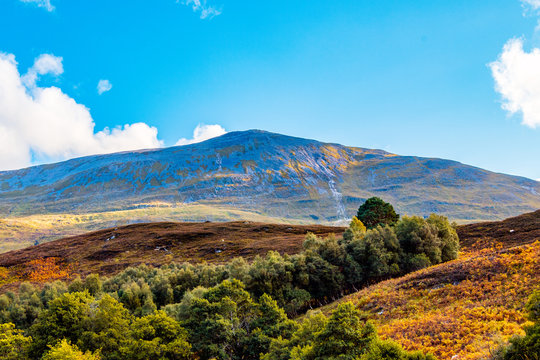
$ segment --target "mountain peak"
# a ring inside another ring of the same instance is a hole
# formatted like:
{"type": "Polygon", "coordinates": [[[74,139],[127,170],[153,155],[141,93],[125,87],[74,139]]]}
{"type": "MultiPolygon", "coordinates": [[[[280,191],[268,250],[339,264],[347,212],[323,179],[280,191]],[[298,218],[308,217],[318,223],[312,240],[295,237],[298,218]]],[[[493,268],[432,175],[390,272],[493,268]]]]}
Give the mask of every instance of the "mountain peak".
{"type": "Polygon", "coordinates": [[[236,141],[246,143],[252,141],[279,143],[284,145],[287,144],[296,144],[317,143],[321,143],[318,141],[297,137],[256,129],[249,129],[251,130],[232,131],[218,137],[207,140],[209,142],[215,142],[213,143],[236,141]]]}

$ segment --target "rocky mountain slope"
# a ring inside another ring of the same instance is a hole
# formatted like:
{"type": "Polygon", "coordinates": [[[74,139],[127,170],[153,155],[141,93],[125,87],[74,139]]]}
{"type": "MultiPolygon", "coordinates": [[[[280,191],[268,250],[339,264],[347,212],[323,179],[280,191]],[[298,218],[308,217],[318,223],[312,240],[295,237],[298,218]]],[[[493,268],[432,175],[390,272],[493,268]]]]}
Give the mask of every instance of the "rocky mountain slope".
{"type": "Polygon", "coordinates": [[[241,210],[268,217],[326,223],[344,221],[352,216],[363,200],[371,196],[378,196],[394,204],[400,213],[427,215],[434,211],[459,221],[496,220],[540,208],[540,183],[529,179],[495,173],[447,160],[394,155],[383,151],[349,147],[253,130],[241,132],[234,132],[200,143],[187,146],[85,157],[59,163],[0,173],[0,217],[10,217],[37,214],[65,213],[74,214],[145,208],[159,204],[174,208],[196,204],[225,209],[241,210]]]}

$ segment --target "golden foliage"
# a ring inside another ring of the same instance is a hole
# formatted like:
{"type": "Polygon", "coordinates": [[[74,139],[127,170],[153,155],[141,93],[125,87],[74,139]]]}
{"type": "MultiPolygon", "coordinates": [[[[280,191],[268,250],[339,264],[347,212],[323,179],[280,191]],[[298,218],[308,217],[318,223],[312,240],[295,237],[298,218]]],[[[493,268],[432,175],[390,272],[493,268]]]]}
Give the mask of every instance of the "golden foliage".
{"type": "Polygon", "coordinates": [[[523,333],[522,327],[526,322],[526,311],[524,307],[529,295],[540,282],[540,241],[532,244],[504,250],[497,244],[490,248],[464,254],[457,260],[372,286],[346,298],[342,301],[355,301],[359,308],[369,312],[377,325],[381,338],[394,340],[401,344],[408,350],[419,350],[432,353],[441,359],[480,359],[488,357],[493,350],[506,341],[513,335],[523,333]]]}
{"type": "Polygon", "coordinates": [[[26,277],[28,281],[44,282],[56,280],[65,279],[70,277],[72,272],[72,266],[61,262],[59,258],[49,257],[51,258],[40,259],[36,259],[31,261],[27,263],[28,272],[26,277]]]}
{"type": "Polygon", "coordinates": [[[9,279],[9,274],[10,276],[8,269],[4,268],[5,267],[0,267],[0,285],[7,283],[9,279]]]}

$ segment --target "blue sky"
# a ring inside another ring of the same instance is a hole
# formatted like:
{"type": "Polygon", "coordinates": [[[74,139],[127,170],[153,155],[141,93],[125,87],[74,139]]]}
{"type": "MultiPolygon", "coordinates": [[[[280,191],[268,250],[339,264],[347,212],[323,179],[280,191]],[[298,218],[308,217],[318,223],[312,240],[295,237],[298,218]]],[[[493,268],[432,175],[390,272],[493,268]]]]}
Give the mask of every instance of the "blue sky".
{"type": "Polygon", "coordinates": [[[33,134],[35,116],[16,109],[13,100],[2,102],[0,89],[0,141],[14,143],[0,152],[5,168],[56,160],[88,153],[114,151],[133,147],[172,146],[181,138],[190,139],[197,124],[218,125],[229,131],[259,129],[360,147],[379,148],[400,154],[449,158],[495,171],[540,179],[540,84],[540,56],[533,53],[540,42],[537,30],[539,1],[533,0],[450,1],[322,1],[316,0],[268,1],[208,0],[202,3],[171,0],[135,0],[127,2],[104,0],[4,0],[0,1],[0,52],[4,54],[4,72],[11,75],[16,67],[26,88],[20,108],[50,109],[52,115],[39,120],[40,126],[63,115],[66,121],[55,124],[46,139],[40,138],[50,127],[33,134]],[[500,59],[498,81],[490,64],[500,59]],[[80,136],[71,142],[64,139],[76,133],[80,136]],[[69,122],[76,119],[83,131],[69,122]],[[15,123],[28,123],[22,131],[15,123]],[[45,53],[52,57],[34,61],[45,53]],[[24,75],[37,74],[32,82],[24,75]],[[89,136],[88,124],[96,125],[89,136]],[[140,124],[127,130],[125,124],[140,124]],[[506,61],[498,57],[507,52],[506,61]]]}

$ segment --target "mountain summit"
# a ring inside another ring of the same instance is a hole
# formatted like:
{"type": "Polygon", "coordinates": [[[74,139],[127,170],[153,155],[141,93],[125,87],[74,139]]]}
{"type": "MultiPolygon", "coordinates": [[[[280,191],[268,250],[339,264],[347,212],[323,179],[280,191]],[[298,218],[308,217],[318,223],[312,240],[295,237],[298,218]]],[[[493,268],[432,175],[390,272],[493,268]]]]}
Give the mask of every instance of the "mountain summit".
{"type": "Polygon", "coordinates": [[[373,196],[378,196],[394,204],[401,214],[427,214],[436,212],[461,221],[500,219],[540,208],[540,183],[526,178],[495,173],[449,160],[394,155],[385,151],[343,146],[256,130],[230,133],[193,145],[83,157],[54,164],[36,166],[20,170],[0,172],[0,216],[54,213],[83,213],[134,208],[156,203],[180,206],[187,204],[202,204],[228,209],[239,209],[268,216],[301,221],[335,222],[349,219],[364,199],[373,196]]]}

